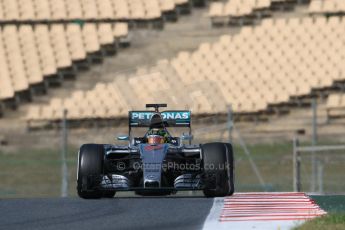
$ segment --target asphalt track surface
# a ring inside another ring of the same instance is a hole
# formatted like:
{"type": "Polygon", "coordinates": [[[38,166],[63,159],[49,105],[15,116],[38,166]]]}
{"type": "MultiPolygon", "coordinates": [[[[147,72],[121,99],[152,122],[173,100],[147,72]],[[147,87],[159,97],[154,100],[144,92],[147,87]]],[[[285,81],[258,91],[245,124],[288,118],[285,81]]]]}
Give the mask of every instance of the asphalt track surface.
{"type": "Polygon", "coordinates": [[[93,200],[85,200],[77,198],[58,198],[36,199],[12,199],[0,200],[0,229],[36,229],[54,230],[57,229],[93,229],[138,229],[142,230],[149,229],[201,229],[209,213],[213,203],[213,199],[201,197],[130,197],[126,198],[120,198],[93,200]]]}

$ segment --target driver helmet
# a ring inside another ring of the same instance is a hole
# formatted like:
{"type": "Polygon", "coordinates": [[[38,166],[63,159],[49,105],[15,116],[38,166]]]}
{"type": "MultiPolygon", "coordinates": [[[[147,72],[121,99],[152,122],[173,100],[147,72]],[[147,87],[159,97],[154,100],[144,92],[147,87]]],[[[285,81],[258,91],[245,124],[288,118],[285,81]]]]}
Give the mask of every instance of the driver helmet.
{"type": "Polygon", "coordinates": [[[165,142],[165,136],[166,132],[164,127],[163,120],[160,114],[157,113],[152,116],[150,124],[150,129],[148,132],[147,136],[148,144],[164,144],[165,142]]]}
{"type": "Polygon", "coordinates": [[[156,145],[157,144],[164,144],[165,142],[164,137],[160,135],[148,135],[147,140],[148,138],[148,144],[156,145]]]}

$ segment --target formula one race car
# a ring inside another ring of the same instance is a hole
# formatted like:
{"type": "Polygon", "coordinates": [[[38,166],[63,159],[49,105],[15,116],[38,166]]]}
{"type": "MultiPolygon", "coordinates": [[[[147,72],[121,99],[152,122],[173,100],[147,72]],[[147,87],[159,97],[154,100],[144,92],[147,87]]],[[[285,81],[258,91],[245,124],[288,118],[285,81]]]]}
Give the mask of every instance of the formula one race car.
{"type": "Polygon", "coordinates": [[[168,195],[181,191],[202,190],[206,197],[219,197],[232,195],[234,191],[234,174],[232,145],[228,143],[191,144],[192,139],[191,130],[191,111],[169,111],[159,112],[159,107],[166,107],[166,104],[147,104],[146,108],[154,108],[154,110],[140,111],[129,111],[129,136],[118,136],[118,140],[128,141],[128,145],[96,144],[86,144],[81,146],[78,156],[77,189],[78,195],[83,198],[92,199],[106,197],[113,197],[117,191],[134,191],[140,195],[168,195]],[[190,132],[179,137],[172,137],[168,130],[169,127],[183,127],[190,132]],[[143,137],[132,137],[132,130],[134,126],[149,129],[143,137]],[[190,142],[184,145],[186,141],[190,142]]]}

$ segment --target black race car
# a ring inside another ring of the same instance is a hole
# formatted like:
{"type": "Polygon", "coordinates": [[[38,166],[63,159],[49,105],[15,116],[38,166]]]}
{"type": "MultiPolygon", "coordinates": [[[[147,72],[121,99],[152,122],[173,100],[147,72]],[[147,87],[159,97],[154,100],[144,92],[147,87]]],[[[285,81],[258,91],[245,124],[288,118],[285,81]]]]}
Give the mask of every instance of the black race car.
{"type": "Polygon", "coordinates": [[[166,104],[147,104],[146,108],[155,108],[147,111],[129,111],[129,136],[118,136],[118,140],[128,141],[128,145],[98,144],[85,144],[81,146],[78,156],[77,189],[78,194],[81,198],[92,199],[106,197],[113,197],[117,191],[133,191],[141,195],[166,195],[173,194],[179,191],[202,190],[206,197],[219,197],[232,195],[234,191],[234,182],[233,149],[231,143],[223,143],[191,144],[192,139],[191,130],[191,111],[159,111],[159,107],[166,107],[166,104]],[[168,131],[169,127],[187,127],[190,132],[179,137],[172,137],[168,131]],[[132,131],[134,127],[148,128],[147,133],[141,137],[132,137],[132,131]],[[186,141],[190,142],[184,145],[186,141]]]}

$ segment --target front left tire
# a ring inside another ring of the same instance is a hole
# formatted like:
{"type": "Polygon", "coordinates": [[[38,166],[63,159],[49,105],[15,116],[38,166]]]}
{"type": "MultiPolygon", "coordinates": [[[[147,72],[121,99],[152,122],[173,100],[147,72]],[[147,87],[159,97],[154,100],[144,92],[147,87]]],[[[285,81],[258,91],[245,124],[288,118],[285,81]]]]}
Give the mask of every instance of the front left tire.
{"type": "Polygon", "coordinates": [[[98,199],[104,197],[108,198],[112,198],[116,193],[112,191],[105,191],[105,192],[95,189],[95,188],[100,182],[101,175],[103,174],[104,150],[103,145],[95,144],[86,144],[81,147],[79,152],[78,161],[77,189],[78,196],[85,199],[98,199]]]}

